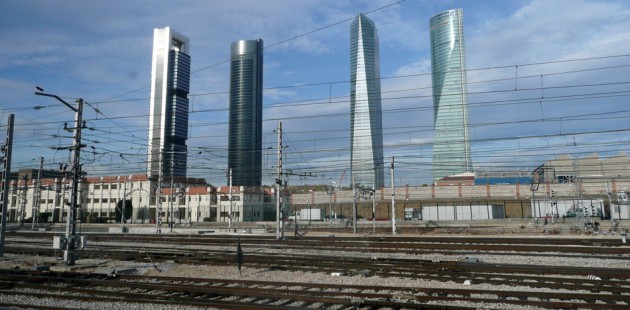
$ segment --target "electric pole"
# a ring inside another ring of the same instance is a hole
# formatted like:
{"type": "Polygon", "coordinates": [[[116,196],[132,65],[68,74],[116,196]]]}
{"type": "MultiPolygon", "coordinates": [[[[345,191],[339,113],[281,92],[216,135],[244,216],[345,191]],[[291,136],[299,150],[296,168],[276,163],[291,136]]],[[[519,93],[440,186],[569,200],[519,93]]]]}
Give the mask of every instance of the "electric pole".
{"type": "Polygon", "coordinates": [[[330,191],[326,193],[330,194],[329,195],[329,210],[328,214],[329,214],[330,223],[332,224],[334,220],[332,204],[333,200],[332,198],[333,196],[333,191],[332,178],[329,178],[330,182],[330,191]]]}
{"type": "Polygon", "coordinates": [[[391,185],[392,195],[391,193],[392,201],[392,234],[395,235],[397,234],[396,222],[396,218],[395,197],[395,180],[394,175],[395,177],[394,170],[394,157],[392,157],[390,168],[391,176],[391,185]]]}
{"type": "MultiPolygon", "coordinates": [[[[28,181],[27,174],[26,176],[25,174],[23,179],[24,183],[22,187],[22,194],[18,194],[21,200],[20,204],[20,208],[18,212],[18,219],[20,227],[23,227],[26,214],[27,195],[28,185],[27,186],[28,181]]],[[[18,182],[18,188],[19,186],[19,180],[18,182]]]]}
{"type": "Polygon", "coordinates": [[[283,122],[279,121],[277,130],[278,142],[278,170],[277,168],[278,177],[276,180],[277,201],[276,202],[276,239],[282,239],[283,235],[283,232],[281,228],[282,223],[281,220],[281,215],[280,211],[281,211],[280,205],[281,195],[282,179],[282,123],[283,122]]]}
{"type": "Polygon", "coordinates": [[[232,227],[232,226],[233,198],[232,177],[232,168],[229,168],[229,172],[228,170],[229,176],[229,196],[228,194],[229,202],[228,222],[228,227],[230,231],[232,227]]]}
{"type": "Polygon", "coordinates": [[[163,171],[163,154],[164,150],[160,148],[159,158],[158,179],[156,193],[156,212],[155,217],[156,229],[156,233],[161,233],[161,202],[162,198],[161,194],[162,194],[163,171]]]}
{"type": "Polygon", "coordinates": [[[373,229],[373,233],[375,233],[376,221],[375,223],[376,207],[376,193],[375,180],[373,180],[372,197],[372,219],[373,229]]]}
{"type": "Polygon", "coordinates": [[[174,194],[173,196],[174,186],[174,180],[173,176],[171,176],[170,183],[170,187],[169,202],[168,206],[169,210],[169,217],[168,215],[169,221],[169,230],[172,234],[173,230],[174,222],[173,216],[174,218],[174,209],[173,200],[174,194]]]}
{"type": "Polygon", "coordinates": [[[79,240],[76,238],[76,222],[80,199],[79,194],[79,189],[82,176],[80,160],[80,151],[83,146],[81,142],[81,132],[82,128],[86,128],[82,118],[84,100],[81,98],[78,99],[76,108],[56,95],[44,93],[42,89],[38,87],[39,92],[35,92],[36,95],[52,97],[61,102],[75,112],[75,125],[73,128],[65,127],[65,129],[74,131],[73,136],[73,145],[67,149],[72,150],[71,193],[71,198],[70,205],[68,209],[67,224],[65,238],[62,242],[64,253],[64,262],[68,265],[74,265],[76,260],[75,253],[75,249],[79,240]]]}
{"type": "Polygon", "coordinates": [[[4,154],[3,158],[3,162],[4,170],[2,176],[2,214],[0,222],[0,258],[4,253],[5,236],[6,228],[6,222],[7,208],[9,193],[9,180],[11,160],[13,138],[14,120],[14,114],[10,114],[8,120],[7,132],[5,145],[3,145],[1,150],[4,154]]]}
{"type": "Polygon", "coordinates": [[[34,190],[33,198],[32,223],[32,230],[35,230],[35,226],[39,219],[39,211],[41,195],[41,181],[42,173],[43,169],[44,157],[40,157],[40,166],[38,172],[37,182],[36,182],[34,190]]]}
{"type": "Polygon", "coordinates": [[[357,232],[357,193],[354,174],[353,172],[351,176],[352,181],[352,185],[353,205],[353,233],[356,234],[357,232]]]}
{"type": "Polygon", "coordinates": [[[124,176],[123,183],[123,195],[122,202],[120,208],[121,215],[120,222],[121,233],[123,233],[125,232],[125,228],[124,224],[125,220],[125,214],[126,194],[127,196],[126,189],[126,184],[127,178],[128,177],[124,176]]]}
{"type": "Polygon", "coordinates": [[[81,135],[81,130],[84,125],[82,119],[83,105],[84,101],[80,97],[78,100],[78,106],[75,110],[75,123],[74,132],[73,155],[71,199],[71,204],[69,209],[68,222],[66,233],[66,248],[64,251],[64,261],[69,265],[74,265],[76,257],[74,251],[77,244],[76,235],[76,222],[79,203],[79,188],[82,175],[80,163],[81,135]]]}

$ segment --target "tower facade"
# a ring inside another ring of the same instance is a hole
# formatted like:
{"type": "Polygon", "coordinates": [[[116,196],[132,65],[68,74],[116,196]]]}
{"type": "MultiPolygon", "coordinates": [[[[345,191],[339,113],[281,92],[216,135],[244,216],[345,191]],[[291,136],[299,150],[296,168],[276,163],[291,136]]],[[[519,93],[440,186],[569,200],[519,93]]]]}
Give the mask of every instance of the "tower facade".
{"type": "Polygon", "coordinates": [[[188,98],[190,79],[189,39],[183,35],[167,27],[154,30],[151,84],[148,159],[148,167],[147,176],[152,177],[160,176],[160,170],[163,177],[186,177],[187,147],[189,102],[188,98]]]}
{"type": "Polygon", "coordinates": [[[472,172],[472,166],[470,150],[468,124],[467,89],[463,17],[463,9],[456,9],[443,12],[434,16],[430,20],[431,55],[434,125],[433,163],[433,179],[436,180],[446,176],[468,172],[472,172]]]}
{"type": "Polygon", "coordinates": [[[351,106],[351,170],[355,184],[368,188],[378,189],[384,186],[383,157],[382,118],[381,103],[380,66],[379,44],[377,30],[373,22],[361,13],[353,20],[350,30],[351,88],[350,92],[351,106]]]}
{"type": "Polygon", "coordinates": [[[231,44],[229,107],[228,160],[228,166],[232,171],[232,184],[236,186],[261,186],[262,176],[262,97],[263,75],[263,40],[240,40],[231,44]]]}

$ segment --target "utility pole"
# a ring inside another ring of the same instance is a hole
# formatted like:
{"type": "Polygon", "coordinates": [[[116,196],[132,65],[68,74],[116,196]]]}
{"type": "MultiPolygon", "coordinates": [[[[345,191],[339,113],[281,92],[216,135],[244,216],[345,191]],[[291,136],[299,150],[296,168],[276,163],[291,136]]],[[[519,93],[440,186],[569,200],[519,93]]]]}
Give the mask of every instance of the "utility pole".
{"type": "Polygon", "coordinates": [[[35,230],[35,226],[39,219],[39,211],[41,195],[41,181],[42,173],[43,169],[44,157],[40,157],[40,166],[38,172],[37,183],[36,181],[33,197],[32,224],[32,230],[35,230]]]}
{"type": "Polygon", "coordinates": [[[174,211],[173,200],[174,194],[173,196],[174,186],[174,180],[173,176],[171,176],[169,200],[169,205],[168,203],[169,211],[169,230],[172,234],[173,230],[174,222],[173,216],[174,218],[174,211]]]}
{"type": "Polygon", "coordinates": [[[42,89],[38,87],[39,92],[35,92],[36,95],[52,97],[61,102],[75,112],[75,124],[74,128],[64,128],[74,130],[73,139],[73,146],[69,148],[72,150],[72,177],[71,200],[67,218],[67,224],[65,238],[63,241],[64,255],[64,260],[67,265],[75,265],[75,249],[77,245],[76,230],[76,221],[79,204],[79,188],[82,175],[80,161],[80,151],[83,146],[81,142],[81,129],[85,127],[82,117],[84,100],[81,98],[78,99],[76,108],[68,103],[58,96],[50,94],[44,93],[42,89]]]}
{"type": "Polygon", "coordinates": [[[376,200],[375,202],[376,193],[375,180],[373,180],[372,197],[372,219],[373,229],[373,233],[375,233],[375,229],[376,225],[375,224],[376,206],[376,200]]]}
{"type": "Polygon", "coordinates": [[[232,190],[233,192],[232,183],[232,168],[229,168],[229,172],[228,170],[229,176],[229,193],[228,197],[229,201],[228,223],[228,227],[230,231],[232,227],[232,225],[233,199],[232,190]]]}
{"type": "Polygon", "coordinates": [[[540,179],[540,174],[542,173],[544,179],[544,170],[540,171],[540,167],[539,167],[532,172],[532,181],[530,187],[530,189],[532,193],[532,201],[531,199],[532,210],[534,214],[534,218],[535,218],[537,222],[537,218],[541,216],[540,204],[538,204],[538,217],[536,215],[536,201],[535,194],[538,189],[539,189],[540,179]]]}
{"type": "MultiPolygon", "coordinates": [[[[117,176],[116,179],[117,200],[117,202],[115,206],[115,210],[121,213],[122,205],[120,205],[120,209],[119,207],[119,204],[121,204],[121,194],[120,191],[121,187],[120,176],[117,176]]],[[[121,230],[122,228],[122,216],[120,217],[121,225],[121,230]]]]}
{"type": "Polygon", "coordinates": [[[277,171],[278,175],[276,182],[277,201],[276,202],[276,238],[281,240],[283,236],[283,232],[281,228],[282,223],[281,220],[281,210],[280,206],[282,181],[282,123],[283,122],[279,121],[277,130],[278,142],[278,167],[277,171]]]}
{"type": "Polygon", "coordinates": [[[606,181],[607,197],[608,195],[609,206],[610,212],[609,210],[611,224],[612,223],[614,222],[613,216],[614,218],[614,214],[612,200],[611,195],[612,195],[609,183],[610,182],[606,181]]]}
{"type": "Polygon", "coordinates": [[[25,174],[23,179],[24,183],[22,189],[22,194],[18,194],[21,200],[20,204],[20,208],[18,214],[18,219],[20,227],[23,227],[26,214],[27,195],[28,185],[27,186],[28,181],[27,174],[26,176],[25,174]]]}
{"type": "Polygon", "coordinates": [[[78,107],[75,111],[75,124],[74,131],[72,180],[71,199],[71,204],[69,210],[68,222],[66,234],[66,248],[64,251],[64,261],[69,265],[74,265],[75,261],[75,256],[74,251],[77,243],[76,236],[76,221],[79,204],[79,191],[80,181],[82,176],[80,162],[81,136],[81,130],[84,125],[82,119],[83,105],[84,101],[80,98],[78,101],[78,107]]]}
{"type": "Polygon", "coordinates": [[[357,235],[357,193],[354,173],[352,173],[351,178],[352,185],[353,205],[353,233],[357,235]]]}
{"type": "Polygon", "coordinates": [[[330,185],[329,200],[329,214],[331,225],[333,224],[336,219],[336,214],[333,209],[333,196],[335,189],[333,186],[333,183],[332,178],[329,179],[330,185]]]}
{"type": "Polygon", "coordinates": [[[391,185],[392,195],[391,193],[392,201],[392,234],[395,235],[397,234],[396,222],[396,218],[395,197],[395,180],[394,175],[395,177],[394,168],[394,157],[392,157],[390,168],[391,176],[391,185]]]}
{"type": "Polygon", "coordinates": [[[127,179],[125,175],[123,181],[123,196],[121,206],[121,216],[120,223],[121,233],[123,233],[125,232],[125,228],[124,224],[125,220],[125,213],[126,195],[126,183],[127,179]]]}
{"type": "Polygon", "coordinates": [[[14,121],[14,114],[10,114],[8,120],[7,132],[5,145],[3,145],[1,150],[4,155],[3,160],[3,164],[4,168],[2,176],[2,214],[0,222],[0,257],[2,257],[4,253],[5,236],[6,228],[6,222],[7,208],[9,193],[9,180],[11,160],[12,150],[13,137],[14,121]]]}
{"type": "Polygon", "coordinates": [[[163,172],[163,149],[160,149],[159,160],[158,178],[158,182],[156,192],[156,212],[155,216],[156,228],[156,233],[161,233],[161,202],[162,198],[161,196],[162,192],[163,172]]]}

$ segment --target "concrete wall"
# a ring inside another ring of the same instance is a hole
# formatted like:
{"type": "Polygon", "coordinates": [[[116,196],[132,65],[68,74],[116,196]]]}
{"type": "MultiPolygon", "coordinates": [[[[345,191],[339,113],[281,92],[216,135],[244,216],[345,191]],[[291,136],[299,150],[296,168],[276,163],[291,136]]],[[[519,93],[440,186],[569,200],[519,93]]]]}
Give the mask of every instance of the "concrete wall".
{"type": "MultiPolygon", "coordinates": [[[[565,184],[549,183],[539,184],[537,191],[532,192],[529,184],[497,185],[421,186],[405,186],[396,188],[396,218],[404,219],[404,208],[417,208],[430,205],[467,205],[472,204],[487,205],[500,205],[504,206],[506,218],[528,218],[534,216],[531,205],[532,198],[538,199],[573,199],[578,196],[590,199],[603,200],[605,205],[609,205],[608,192],[626,191],[630,193],[630,180],[585,180],[578,184],[565,184]]],[[[330,210],[348,217],[352,216],[353,195],[351,190],[343,190],[331,193],[310,191],[294,193],[291,198],[293,211],[311,207],[325,207],[328,215],[330,210]]],[[[376,219],[391,219],[391,196],[392,192],[390,188],[383,188],[376,191],[376,219]]],[[[372,202],[369,196],[358,195],[357,207],[359,215],[368,219],[372,219],[372,202]]],[[[612,200],[613,206],[617,204],[616,197],[613,193],[612,200]]],[[[621,211],[622,215],[626,210],[622,205],[621,211]]]]}
{"type": "MultiPolygon", "coordinates": [[[[424,205],[503,205],[507,218],[527,218],[532,216],[531,200],[533,196],[529,184],[507,185],[413,186],[396,187],[396,218],[403,219],[405,208],[418,208],[424,205]]],[[[93,218],[107,218],[111,220],[115,212],[116,202],[124,197],[132,201],[133,207],[132,223],[147,222],[155,217],[155,199],[148,196],[153,191],[150,182],[145,180],[134,180],[126,183],[115,181],[109,184],[99,183],[82,183],[81,196],[83,200],[81,207],[83,215],[90,213],[93,218]]],[[[548,183],[540,184],[535,194],[535,199],[552,199],[552,193],[555,199],[574,199],[579,196],[588,199],[603,199],[605,205],[609,207],[611,201],[615,209],[618,203],[617,192],[630,192],[630,180],[590,180],[586,179],[578,184],[556,184],[548,183]],[[610,201],[608,198],[608,192],[612,193],[610,201]]],[[[351,190],[330,192],[307,191],[293,193],[285,205],[285,212],[295,211],[304,208],[325,208],[328,214],[334,212],[348,217],[352,216],[353,194],[351,190]]],[[[208,192],[207,194],[186,194],[175,202],[175,219],[184,222],[200,222],[214,214],[215,218],[220,217],[221,212],[227,212],[227,201],[222,201],[208,192]]],[[[57,182],[44,180],[40,198],[39,212],[50,212],[55,216],[48,221],[60,222],[66,212],[70,194],[69,182],[60,180],[57,182]]],[[[34,184],[30,181],[24,186],[23,181],[11,186],[7,220],[14,221],[32,218],[35,197],[34,184]]],[[[261,220],[261,214],[275,215],[275,207],[267,209],[267,205],[275,206],[275,197],[269,202],[263,202],[264,198],[239,197],[241,202],[245,200],[254,203],[255,209],[243,208],[243,204],[236,201],[234,206],[238,214],[236,221],[261,220]]],[[[372,194],[376,202],[375,219],[391,220],[392,207],[391,203],[392,189],[383,187],[372,194]]],[[[372,197],[367,193],[357,194],[359,215],[367,219],[372,219],[372,197]]],[[[615,219],[621,214],[622,219],[629,218],[627,206],[622,202],[615,219]]],[[[164,223],[168,204],[163,196],[162,210],[164,223]]]]}

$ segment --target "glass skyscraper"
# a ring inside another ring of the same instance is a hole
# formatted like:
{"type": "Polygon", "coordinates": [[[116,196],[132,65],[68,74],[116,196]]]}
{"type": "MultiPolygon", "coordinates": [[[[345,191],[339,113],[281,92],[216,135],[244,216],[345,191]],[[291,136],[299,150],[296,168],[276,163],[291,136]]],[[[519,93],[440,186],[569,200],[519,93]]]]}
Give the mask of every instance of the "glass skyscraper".
{"type": "Polygon", "coordinates": [[[261,186],[262,176],[262,97],[263,75],[263,40],[243,40],[231,43],[230,87],[229,96],[229,122],[228,145],[228,167],[232,169],[232,184],[236,186],[261,186]]]}
{"type": "Polygon", "coordinates": [[[189,102],[188,98],[190,79],[189,39],[173,30],[168,27],[154,30],[150,103],[148,162],[147,176],[152,177],[158,177],[161,169],[163,177],[186,177],[188,124],[189,102]]]}
{"type": "Polygon", "coordinates": [[[431,57],[433,96],[434,121],[433,168],[433,179],[436,180],[446,176],[468,172],[472,172],[468,127],[467,86],[464,37],[463,14],[462,8],[443,12],[434,16],[430,20],[431,57]]]}
{"type": "Polygon", "coordinates": [[[366,188],[380,189],[384,185],[383,162],[383,148],[380,73],[380,65],[379,44],[377,30],[373,22],[361,13],[354,20],[351,25],[350,57],[351,61],[351,87],[350,91],[351,107],[351,172],[355,183],[366,188]]]}

